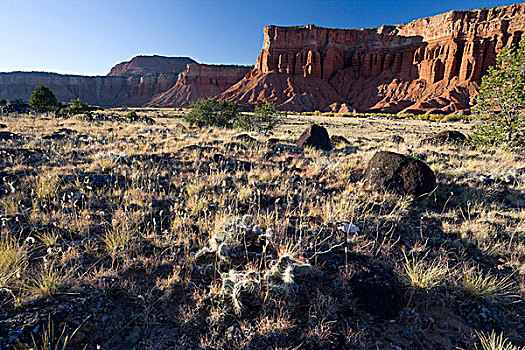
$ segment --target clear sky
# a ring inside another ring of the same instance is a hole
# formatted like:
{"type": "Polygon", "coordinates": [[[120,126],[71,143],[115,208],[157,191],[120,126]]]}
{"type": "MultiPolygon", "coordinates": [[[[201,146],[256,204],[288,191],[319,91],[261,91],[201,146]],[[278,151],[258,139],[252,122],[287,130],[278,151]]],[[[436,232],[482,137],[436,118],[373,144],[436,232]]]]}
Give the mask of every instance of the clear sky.
{"type": "Polygon", "coordinates": [[[95,75],[105,75],[114,64],[140,54],[156,54],[170,56],[189,56],[202,63],[243,64],[253,64],[261,48],[263,36],[262,29],[267,24],[288,25],[315,24],[321,26],[345,28],[378,27],[384,24],[397,24],[455,9],[463,9],[509,5],[520,1],[490,0],[413,0],[409,1],[393,0],[266,0],[262,1],[240,0],[6,0],[0,0],[0,71],[32,70],[95,75]]]}

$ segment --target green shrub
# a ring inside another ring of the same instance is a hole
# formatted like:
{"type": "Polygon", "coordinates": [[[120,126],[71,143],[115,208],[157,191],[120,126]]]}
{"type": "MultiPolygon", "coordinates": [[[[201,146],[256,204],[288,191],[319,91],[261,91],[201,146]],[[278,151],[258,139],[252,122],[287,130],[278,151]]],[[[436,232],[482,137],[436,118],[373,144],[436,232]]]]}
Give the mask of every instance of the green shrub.
{"type": "Polygon", "coordinates": [[[32,107],[38,110],[49,111],[53,111],[60,105],[52,91],[47,87],[39,83],[35,88],[31,94],[30,98],[29,103],[32,107]]]}
{"type": "Polygon", "coordinates": [[[70,106],[62,108],[59,110],[59,114],[63,114],[72,115],[88,113],[88,114],[93,110],[97,109],[99,107],[94,107],[87,105],[89,104],[84,103],[78,98],[70,101],[70,106]]]}
{"type": "Polygon", "coordinates": [[[133,111],[128,112],[125,117],[128,121],[133,122],[139,121],[140,120],[140,116],[137,114],[136,110],[131,110],[133,111]]]}
{"type": "Polygon", "coordinates": [[[253,114],[247,114],[243,113],[239,114],[235,123],[235,127],[243,129],[249,131],[255,131],[267,134],[277,126],[280,122],[279,118],[286,113],[280,112],[275,104],[276,103],[268,102],[263,105],[255,107],[253,114]]]}
{"type": "Polygon", "coordinates": [[[525,147],[525,38],[517,47],[503,48],[496,60],[496,65],[489,68],[488,73],[482,78],[482,82],[477,100],[478,104],[474,109],[474,114],[481,123],[474,126],[470,142],[476,146],[481,148],[493,146],[511,150],[525,147]]]}
{"type": "Polygon", "coordinates": [[[230,100],[216,100],[212,98],[200,99],[192,103],[190,113],[184,116],[185,120],[191,123],[198,123],[209,126],[224,127],[230,127],[235,119],[238,117],[239,111],[239,106],[230,100]]]}

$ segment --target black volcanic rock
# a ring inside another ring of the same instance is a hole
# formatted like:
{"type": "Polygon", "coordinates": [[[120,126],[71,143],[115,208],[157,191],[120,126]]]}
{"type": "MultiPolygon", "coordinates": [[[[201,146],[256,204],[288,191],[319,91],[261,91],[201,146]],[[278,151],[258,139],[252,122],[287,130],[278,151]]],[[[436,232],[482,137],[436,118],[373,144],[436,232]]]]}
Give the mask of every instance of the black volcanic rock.
{"type": "Polygon", "coordinates": [[[299,138],[295,144],[300,147],[310,146],[322,150],[329,151],[333,149],[331,141],[326,128],[323,127],[316,124],[312,124],[307,128],[299,138]]]}

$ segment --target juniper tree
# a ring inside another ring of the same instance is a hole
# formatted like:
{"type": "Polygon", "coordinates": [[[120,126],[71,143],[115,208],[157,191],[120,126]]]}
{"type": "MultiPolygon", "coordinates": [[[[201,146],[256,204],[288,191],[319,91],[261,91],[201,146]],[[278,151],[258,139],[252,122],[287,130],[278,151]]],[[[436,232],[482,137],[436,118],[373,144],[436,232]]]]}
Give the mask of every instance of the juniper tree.
{"type": "Polygon", "coordinates": [[[497,56],[496,65],[489,68],[487,74],[482,78],[482,82],[477,100],[477,105],[474,109],[474,113],[481,122],[474,126],[470,142],[479,147],[495,146],[511,150],[525,147],[525,38],[516,46],[504,48],[497,56]]]}
{"type": "Polygon", "coordinates": [[[47,87],[39,83],[32,92],[30,97],[29,104],[36,109],[41,110],[47,111],[51,111],[57,108],[59,104],[55,96],[51,90],[47,87]]]}

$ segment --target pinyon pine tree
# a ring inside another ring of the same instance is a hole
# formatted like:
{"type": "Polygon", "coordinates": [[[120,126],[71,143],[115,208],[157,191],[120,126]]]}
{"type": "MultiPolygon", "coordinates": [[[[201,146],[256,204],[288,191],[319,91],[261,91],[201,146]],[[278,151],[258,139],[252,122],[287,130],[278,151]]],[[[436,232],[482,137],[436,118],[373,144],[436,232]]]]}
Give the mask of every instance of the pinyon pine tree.
{"type": "Polygon", "coordinates": [[[497,57],[495,66],[490,67],[486,75],[482,78],[482,82],[477,100],[478,104],[473,111],[481,122],[475,126],[470,142],[479,147],[486,147],[495,146],[510,150],[525,148],[525,39],[516,46],[503,49],[497,57]]]}

